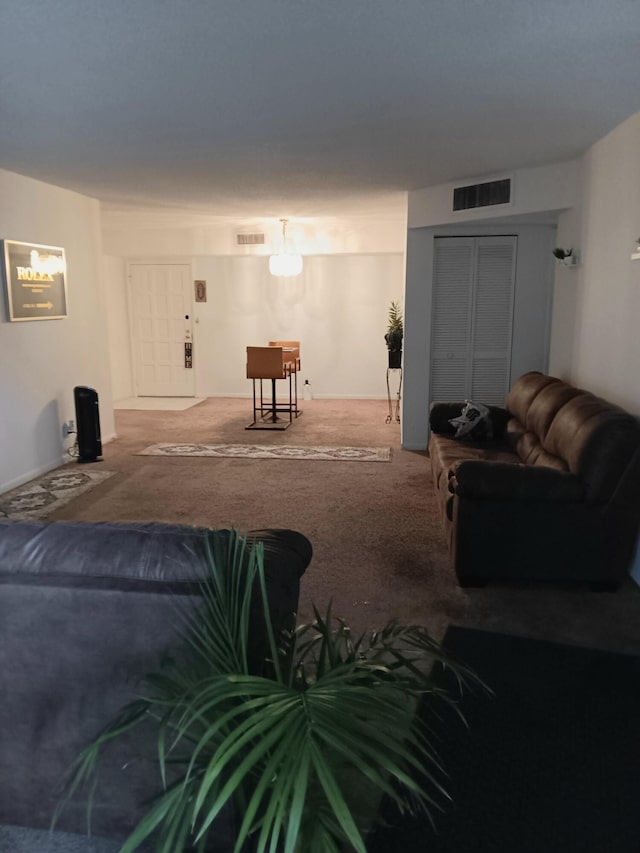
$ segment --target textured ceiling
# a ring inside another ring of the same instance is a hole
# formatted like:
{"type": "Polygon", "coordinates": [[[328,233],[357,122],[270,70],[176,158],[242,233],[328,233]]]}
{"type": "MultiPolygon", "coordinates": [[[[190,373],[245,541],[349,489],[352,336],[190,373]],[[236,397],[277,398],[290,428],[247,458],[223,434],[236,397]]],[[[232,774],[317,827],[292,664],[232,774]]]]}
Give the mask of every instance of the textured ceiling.
{"type": "Polygon", "coordinates": [[[250,217],[327,215],[336,203],[372,204],[385,195],[465,177],[573,158],[640,107],[640,9],[637,0],[281,0],[4,0],[0,4],[0,167],[85,193],[109,203],[109,209],[148,208],[250,217]]]}

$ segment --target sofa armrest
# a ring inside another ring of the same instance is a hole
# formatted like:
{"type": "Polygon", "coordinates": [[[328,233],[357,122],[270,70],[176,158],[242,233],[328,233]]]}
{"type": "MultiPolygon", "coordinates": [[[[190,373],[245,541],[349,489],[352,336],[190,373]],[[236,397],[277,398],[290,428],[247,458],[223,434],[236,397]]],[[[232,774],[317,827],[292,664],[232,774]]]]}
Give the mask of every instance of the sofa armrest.
{"type": "MultiPolygon", "coordinates": [[[[429,421],[432,432],[445,435],[455,435],[455,428],[449,423],[450,419],[458,417],[466,401],[454,402],[436,402],[431,403],[429,421]]],[[[505,408],[497,406],[488,406],[491,418],[494,439],[500,439],[504,437],[507,423],[511,416],[505,408]]]]}
{"type": "Polygon", "coordinates": [[[459,496],[468,498],[531,501],[544,501],[565,503],[580,502],[585,500],[585,490],[579,478],[570,473],[547,467],[528,466],[515,463],[491,462],[480,460],[464,460],[454,466],[449,482],[449,490],[459,496]]]}

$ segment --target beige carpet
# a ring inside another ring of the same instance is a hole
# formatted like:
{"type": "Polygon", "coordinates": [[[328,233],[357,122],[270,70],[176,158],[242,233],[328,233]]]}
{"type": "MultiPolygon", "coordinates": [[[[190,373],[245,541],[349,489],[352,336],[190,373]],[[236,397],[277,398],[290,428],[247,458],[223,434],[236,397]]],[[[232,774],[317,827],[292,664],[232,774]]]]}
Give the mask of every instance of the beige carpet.
{"type": "Polygon", "coordinates": [[[251,408],[251,400],[211,398],[183,412],[116,411],[117,439],[103,447],[105,469],[119,473],[50,514],[57,519],[162,521],[241,529],[289,526],[306,534],[314,545],[314,558],[302,582],[300,619],[311,618],[311,601],[323,608],[332,599],[335,612],[345,618],[355,631],[378,627],[391,617],[428,624],[438,636],[450,622],[522,635],[640,653],[640,590],[630,580],[619,592],[595,594],[583,587],[560,587],[549,584],[492,584],[480,590],[460,590],[451,571],[432,486],[428,454],[401,450],[399,424],[386,424],[387,401],[314,400],[286,433],[266,432],[259,437],[264,446],[392,447],[392,461],[387,464],[346,464],[342,462],[268,459],[139,456],[140,451],[156,443],[254,444],[255,435],[244,431],[251,408]]]}

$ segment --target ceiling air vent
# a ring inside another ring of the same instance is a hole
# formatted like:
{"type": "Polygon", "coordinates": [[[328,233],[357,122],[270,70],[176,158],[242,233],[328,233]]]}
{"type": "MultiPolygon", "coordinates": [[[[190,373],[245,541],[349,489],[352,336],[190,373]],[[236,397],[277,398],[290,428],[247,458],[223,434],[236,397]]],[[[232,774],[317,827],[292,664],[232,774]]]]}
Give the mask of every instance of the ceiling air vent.
{"type": "Polygon", "coordinates": [[[511,197],[511,178],[499,180],[455,188],[453,194],[453,210],[457,211],[510,203],[511,197]]]}
{"type": "Polygon", "coordinates": [[[265,233],[236,233],[236,244],[239,246],[249,246],[264,245],[265,241],[265,233]]]}

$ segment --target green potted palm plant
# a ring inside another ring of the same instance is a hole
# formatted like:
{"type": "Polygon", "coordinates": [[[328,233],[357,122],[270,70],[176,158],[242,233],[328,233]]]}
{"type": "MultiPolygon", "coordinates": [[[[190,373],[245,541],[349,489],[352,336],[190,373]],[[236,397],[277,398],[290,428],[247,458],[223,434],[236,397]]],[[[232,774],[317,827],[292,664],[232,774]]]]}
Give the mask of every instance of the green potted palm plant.
{"type": "Polygon", "coordinates": [[[416,712],[417,703],[454,702],[432,679],[429,665],[436,661],[453,670],[460,686],[478,681],[472,673],[447,658],[425,628],[393,622],[365,636],[354,637],[343,621],[314,609],[315,621],[282,638],[274,636],[267,600],[262,545],[250,546],[234,531],[228,544],[210,552],[199,605],[179,614],[184,623],[185,652],[146,677],[141,693],[79,756],[72,770],[65,797],[72,798],[79,787],[92,782],[102,752],[111,742],[139,727],[150,727],[157,745],[153,759],[161,791],[120,851],[131,853],[150,840],[161,853],[214,849],[219,819],[233,803],[235,853],[277,851],[288,853],[334,853],[347,849],[366,853],[364,834],[380,796],[390,797],[401,811],[427,812],[445,798],[426,716],[416,712]],[[266,675],[252,675],[247,664],[250,601],[258,589],[266,620],[266,675]]]}
{"type": "Polygon", "coordinates": [[[399,302],[392,301],[389,309],[388,318],[388,326],[385,338],[388,350],[388,368],[400,368],[402,361],[403,327],[403,317],[399,302]]]}

